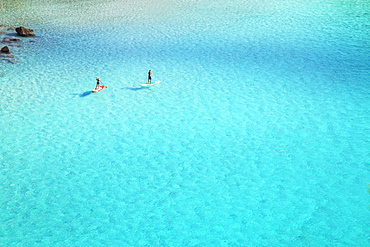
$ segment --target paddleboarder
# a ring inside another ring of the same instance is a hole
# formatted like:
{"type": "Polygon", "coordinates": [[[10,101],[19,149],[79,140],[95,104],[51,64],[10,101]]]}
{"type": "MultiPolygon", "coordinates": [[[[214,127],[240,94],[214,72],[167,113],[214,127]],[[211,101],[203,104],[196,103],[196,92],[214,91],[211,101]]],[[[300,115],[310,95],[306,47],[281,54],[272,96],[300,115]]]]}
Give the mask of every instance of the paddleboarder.
{"type": "Polygon", "coordinates": [[[97,81],[96,85],[95,90],[98,90],[100,85],[101,79],[100,81],[100,77],[97,77],[96,80],[97,81]]]}
{"type": "Polygon", "coordinates": [[[151,75],[152,77],[152,73],[150,69],[148,72],[148,79],[147,83],[150,83],[151,85],[152,80],[151,75]]]}

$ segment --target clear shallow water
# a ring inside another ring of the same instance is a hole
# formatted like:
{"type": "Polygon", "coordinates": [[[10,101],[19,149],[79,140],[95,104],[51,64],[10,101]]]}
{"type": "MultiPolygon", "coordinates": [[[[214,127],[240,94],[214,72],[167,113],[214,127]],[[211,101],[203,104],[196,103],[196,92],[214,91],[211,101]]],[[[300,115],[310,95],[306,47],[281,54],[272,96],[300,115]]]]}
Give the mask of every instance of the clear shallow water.
{"type": "Polygon", "coordinates": [[[160,0],[135,2],[123,1],[37,1],[23,1],[19,4],[1,3],[2,21],[7,27],[22,25],[35,29],[38,37],[23,40],[22,47],[11,48],[18,63],[12,64],[2,61],[0,101],[1,150],[0,242],[7,246],[186,246],[367,246],[369,242],[369,195],[367,191],[370,170],[369,139],[369,7],[366,1],[184,1],[160,0]],[[160,85],[142,89],[138,85],[145,81],[148,68],[153,70],[153,79],[163,81],[160,85]],[[109,88],[97,94],[89,94],[98,75],[109,88]],[[29,14],[22,12],[25,7],[29,14]]]}

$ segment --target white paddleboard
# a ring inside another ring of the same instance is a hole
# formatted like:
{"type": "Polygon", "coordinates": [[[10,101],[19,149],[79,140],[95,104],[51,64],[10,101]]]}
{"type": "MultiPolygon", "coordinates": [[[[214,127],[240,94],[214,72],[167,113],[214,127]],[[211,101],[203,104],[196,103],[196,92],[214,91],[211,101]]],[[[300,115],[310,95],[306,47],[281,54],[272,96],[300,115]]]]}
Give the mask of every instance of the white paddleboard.
{"type": "Polygon", "coordinates": [[[145,87],[152,86],[160,83],[162,81],[153,81],[155,82],[151,83],[140,84],[140,86],[145,87]]]}

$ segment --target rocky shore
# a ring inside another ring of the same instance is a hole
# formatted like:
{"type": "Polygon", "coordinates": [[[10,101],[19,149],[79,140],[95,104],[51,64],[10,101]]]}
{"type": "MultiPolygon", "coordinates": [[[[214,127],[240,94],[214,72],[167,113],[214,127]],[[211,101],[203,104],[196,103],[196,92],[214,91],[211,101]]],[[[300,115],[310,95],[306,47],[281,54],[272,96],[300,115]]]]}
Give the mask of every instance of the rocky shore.
{"type": "MultiPolygon", "coordinates": [[[[0,41],[3,46],[0,45],[0,60],[11,63],[13,64],[17,62],[17,59],[12,54],[12,50],[13,46],[15,48],[22,47],[20,43],[24,41],[21,37],[33,37],[35,36],[34,31],[33,29],[29,29],[21,26],[22,27],[14,27],[6,28],[6,25],[0,25],[0,41]],[[16,33],[13,32],[15,31],[16,33]]],[[[29,41],[33,43],[33,40],[29,41]]]]}

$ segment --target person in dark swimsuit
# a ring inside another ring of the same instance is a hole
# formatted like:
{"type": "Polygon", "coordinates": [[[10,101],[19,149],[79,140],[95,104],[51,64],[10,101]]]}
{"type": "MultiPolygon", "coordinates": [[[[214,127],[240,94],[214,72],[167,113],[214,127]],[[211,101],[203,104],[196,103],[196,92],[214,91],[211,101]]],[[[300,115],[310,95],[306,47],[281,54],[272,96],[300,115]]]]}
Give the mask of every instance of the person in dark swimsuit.
{"type": "Polygon", "coordinates": [[[100,85],[100,81],[101,83],[100,78],[101,77],[97,77],[96,79],[97,83],[95,89],[95,90],[99,90],[98,89],[100,85]]]}
{"type": "Polygon", "coordinates": [[[148,72],[148,79],[147,83],[152,83],[152,77],[151,79],[152,73],[150,69],[148,72]]]}

